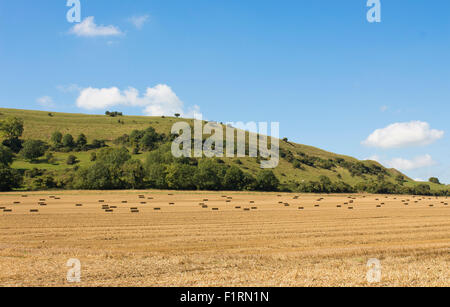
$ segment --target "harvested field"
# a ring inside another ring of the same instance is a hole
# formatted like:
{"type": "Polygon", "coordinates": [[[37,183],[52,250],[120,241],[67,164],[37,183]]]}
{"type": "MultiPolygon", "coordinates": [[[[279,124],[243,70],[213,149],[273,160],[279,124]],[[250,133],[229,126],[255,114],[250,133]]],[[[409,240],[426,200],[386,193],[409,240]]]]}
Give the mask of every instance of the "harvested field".
{"type": "Polygon", "coordinates": [[[372,258],[380,259],[382,267],[382,280],[375,286],[450,286],[450,209],[447,198],[400,196],[351,195],[352,202],[348,203],[349,195],[304,195],[261,193],[218,193],[149,191],[79,192],[59,192],[53,197],[44,192],[20,194],[10,193],[0,194],[0,245],[0,286],[367,286],[367,261],[372,258]],[[67,270],[66,263],[71,258],[80,259],[82,267],[82,283],[70,285],[66,279],[67,270]],[[39,202],[46,200],[46,206],[39,206],[39,202]],[[152,200],[144,205],[143,198],[152,200]]]}

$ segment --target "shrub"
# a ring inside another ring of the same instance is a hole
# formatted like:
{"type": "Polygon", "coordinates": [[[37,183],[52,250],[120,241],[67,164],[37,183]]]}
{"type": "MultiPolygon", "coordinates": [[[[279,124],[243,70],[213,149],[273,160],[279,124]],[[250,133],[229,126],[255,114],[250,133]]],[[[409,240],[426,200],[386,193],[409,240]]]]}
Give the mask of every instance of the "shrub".
{"type": "Polygon", "coordinates": [[[69,165],[74,165],[78,163],[80,161],[78,161],[76,156],[72,155],[69,155],[66,161],[66,164],[69,165]]]}

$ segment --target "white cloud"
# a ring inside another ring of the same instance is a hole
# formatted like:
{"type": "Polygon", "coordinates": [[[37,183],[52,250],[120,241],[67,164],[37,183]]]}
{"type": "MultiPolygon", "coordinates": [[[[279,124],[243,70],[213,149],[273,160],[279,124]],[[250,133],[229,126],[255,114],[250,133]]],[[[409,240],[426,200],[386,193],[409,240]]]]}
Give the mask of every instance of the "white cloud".
{"type": "Polygon", "coordinates": [[[149,20],[149,16],[147,15],[143,15],[139,16],[134,16],[130,18],[129,17],[129,22],[130,22],[139,30],[141,30],[146,22],[149,20]]]}
{"type": "Polygon", "coordinates": [[[85,18],[82,22],[75,25],[71,28],[70,33],[71,33],[77,36],[84,37],[110,36],[114,36],[121,35],[122,33],[119,28],[111,25],[107,26],[95,24],[94,16],[89,17],[85,18]]]}
{"type": "Polygon", "coordinates": [[[371,156],[363,160],[370,161],[375,161],[381,163],[380,161],[381,161],[380,157],[378,155],[375,155],[371,156]]]}
{"type": "Polygon", "coordinates": [[[67,85],[58,85],[56,88],[61,92],[65,93],[69,93],[78,92],[82,90],[82,88],[76,84],[71,84],[67,85]]]}
{"type": "Polygon", "coordinates": [[[389,107],[385,105],[381,107],[380,110],[382,112],[386,112],[389,108],[389,107]]]}
{"type": "Polygon", "coordinates": [[[48,96],[44,96],[37,99],[38,104],[44,107],[53,107],[55,106],[52,98],[48,96]]]}
{"type": "Polygon", "coordinates": [[[197,105],[185,111],[184,104],[168,85],[160,84],[152,88],[148,87],[142,96],[137,89],[130,87],[126,90],[122,91],[116,87],[106,88],[94,88],[90,87],[82,90],[76,102],[78,107],[89,110],[106,109],[115,106],[120,106],[143,107],[143,114],[150,116],[163,116],[161,115],[172,116],[178,112],[185,117],[196,117],[200,116],[200,109],[197,105]]]}
{"type": "Polygon", "coordinates": [[[399,148],[413,146],[421,146],[428,145],[441,138],[444,136],[444,131],[430,129],[430,125],[428,123],[419,121],[413,121],[405,123],[395,123],[386,127],[386,128],[375,130],[362,144],[367,146],[387,149],[392,148],[399,148]]]}
{"type": "Polygon", "coordinates": [[[436,163],[428,153],[427,155],[419,156],[411,160],[409,160],[401,158],[395,158],[388,162],[387,163],[388,166],[399,170],[404,171],[412,170],[421,168],[435,165],[436,163]]]}

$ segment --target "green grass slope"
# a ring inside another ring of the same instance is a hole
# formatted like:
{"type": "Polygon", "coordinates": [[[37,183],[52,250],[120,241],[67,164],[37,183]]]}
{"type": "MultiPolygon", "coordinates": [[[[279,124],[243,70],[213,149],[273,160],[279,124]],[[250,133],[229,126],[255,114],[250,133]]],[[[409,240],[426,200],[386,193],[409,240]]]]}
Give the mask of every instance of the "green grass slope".
{"type": "MultiPolygon", "coordinates": [[[[179,119],[167,117],[124,116],[115,118],[102,115],[93,115],[58,113],[52,112],[50,117],[49,112],[9,109],[0,109],[0,120],[12,116],[24,119],[24,130],[23,139],[40,139],[49,142],[53,132],[59,131],[64,134],[69,133],[75,137],[81,133],[85,134],[90,142],[94,139],[106,140],[108,145],[113,146],[112,141],[123,134],[128,134],[135,130],[142,130],[152,126],[159,133],[169,134],[173,124],[181,120],[188,122],[192,125],[193,121],[189,119],[179,119]]],[[[339,166],[329,169],[301,164],[301,168],[296,168],[286,157],[280,159],[279,165],[274,171],[281,183],[317,181],[323,175],[328,177],[333,181],[342,181],[353,186],[359,183],[379,180],[376,175],[365,174],[364,176],[353,176],[347,168],[339,166]]],[[[394,169],[387,169],[375,161],[360,161],[354,158],[329,152],[310,146],[280,141],[281,152],[286,153],[296,158],[303,156],[319,158],[325,160],[333,160],[340,159],[349,163],[356,163],[360,162],[367,167],[379,167],[385,170],[385,180],[395,183],[396,176],[402,174],[394,169]]],[[[69,153],[55,153],[57,164],[31,163],[18,158],[12,163],[14,168],[26,170],[34,168],[52,170],[63,170],[69,168],[65,162],[69,153]]],[[[239,165],[243,170],[255,174],[260,170],[260,163],[255,158],[239,158],[241,164],[237,164],[237,159],[223,158],[226,164],[239,165]]],[[[89,158],[91,152],[80,152],[75,154],[80,161],[79,166],[88,166],[92,163],[89,158]]],[[[449,189],[449,186],[428,183],[433,190],[449,189]]],[[[420,184],[405,176],[405,185],[411,187],[420,184]]],[[[144,159],[145,153],[134,157],[144,159]]]]}

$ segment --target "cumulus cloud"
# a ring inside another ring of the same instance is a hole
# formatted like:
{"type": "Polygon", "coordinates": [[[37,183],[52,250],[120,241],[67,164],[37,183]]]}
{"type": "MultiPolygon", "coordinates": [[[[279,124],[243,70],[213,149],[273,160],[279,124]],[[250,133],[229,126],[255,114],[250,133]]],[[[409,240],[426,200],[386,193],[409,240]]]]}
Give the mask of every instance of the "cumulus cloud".
{"type": "Polygon", "coordinates": [[[38,104],[44,107],[54,107],[54,103],[52,98],[48,96],[44,96],[37,99],[38,104]]]}
{"type": "Polygon", "coordinates": [[[395,123],[386,127],[386,128],[376,130],[361,144],[368,146],[386,149],[428,145],[443,137],[445,132],[443,131],[431,129],[429,124],[427,122],[415,121],[404,123],[395,123]]]}
{"type": "Polygon", "coordinates": [[[149,16],[147,15],[143,15],[139,16],[134,16],[130,18],[129,17],[129,22],[130,22],[139,30],[141,30],[146,22],[149,20],[149,16]]]}
{"type": "Polygon", "coordinates": [[[388,166],[399,170],[406,171],[417,169],[421,168],[435,165],[436,163],[429,154],[425,155],[416,157],[411,160],[400,158],[395,158],[390,161],[386,162],[388,166]]]}
{"type": "Polygon", "coordinates": [[[71,28],[70,33],[80,37],[88,37],[109,36],[117,36],[122,34],[119,28],[112,25],[107,26],[101,25],[96,24],[93,16],[85,18],[82,22],[75,25],[71,28]]]}
{"type": "Polygon", "coordinates": [[[163,116],[161,115],[172,116],[177,113],[185,117],[197,117],[201,116],[199,107],[195,106],[187,110],[184,109],[184,104],[170,87],[164,84],[160,84],[152,88],[147,88],[145,92],[141,95],[138,90],[132,87],[122,91],[118,87],[104,88],[88,88],[82,89],[76,103],[78,107],[89,110],[93,110],[106,109],[115,106],[119,106],[142,107],[144,115],[153,116],[163,116]]]}

